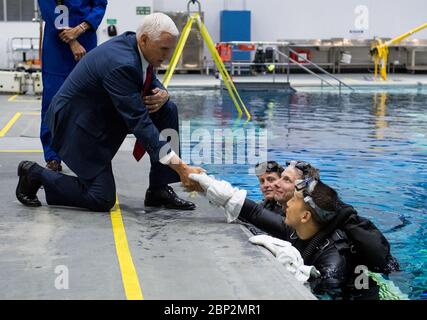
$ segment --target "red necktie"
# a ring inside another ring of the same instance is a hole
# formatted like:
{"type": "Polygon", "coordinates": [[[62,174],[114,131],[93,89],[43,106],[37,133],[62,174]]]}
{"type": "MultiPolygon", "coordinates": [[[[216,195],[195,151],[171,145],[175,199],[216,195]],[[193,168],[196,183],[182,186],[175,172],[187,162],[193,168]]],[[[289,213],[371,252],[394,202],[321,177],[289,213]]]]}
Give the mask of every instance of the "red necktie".
{"type": "MultiPolygon", "coordinates": [[[[147,68],[146,77],[144,84],[143,91],[142,95],[145,96],[149,94],[152,80],[153,72],[153,68],[150,64],[147,68]]],[[[137,161],[140,161],[143,156],[144,156],[145,152],[145,150],[142,144],[137,141],[136,141],[133,152],[133,155],[137,161]]]]}

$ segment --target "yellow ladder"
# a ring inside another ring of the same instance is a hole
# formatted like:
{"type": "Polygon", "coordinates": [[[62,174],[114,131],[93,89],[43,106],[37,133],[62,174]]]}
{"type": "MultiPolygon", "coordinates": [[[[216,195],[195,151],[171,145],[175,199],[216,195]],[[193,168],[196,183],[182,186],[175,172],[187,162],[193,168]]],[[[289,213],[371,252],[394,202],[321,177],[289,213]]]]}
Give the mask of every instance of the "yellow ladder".
{"type": "Polygon", "coordinates": [[[190,0],[188,4],[188,10],[189,18],[182,32],[163,79],[163,85],[167,88],[180,58],[194,22],[196,23],[215,63],[221,75],[225,85],[238,112],[240,118],[242,114],[242,108],[244,111],[248,121],[252,118],[240,96],[224,64],[215,47],[215,45],[204,24],[201,19],[200,14],[201,10],[199,1],[190,0]],[[190,12],[190,3],[198,3],[199,11],[191,15],[190,12]]]}

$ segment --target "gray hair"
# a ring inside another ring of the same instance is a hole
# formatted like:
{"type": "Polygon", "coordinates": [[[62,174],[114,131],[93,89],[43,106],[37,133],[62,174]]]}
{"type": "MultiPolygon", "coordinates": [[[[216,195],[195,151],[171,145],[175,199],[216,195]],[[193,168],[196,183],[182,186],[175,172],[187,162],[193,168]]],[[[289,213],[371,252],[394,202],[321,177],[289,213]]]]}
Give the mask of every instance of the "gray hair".
{"type": "Polygon", "coordinates": [[[180,34],[174,22],[170,17],[163,13],[154,13],[144,17],[136,32],[138,40],[143,34],[147,34],[150,38],[150,39],[154,40],[158,39],[163,32],[168,33],[176,37],[180,34]]]}

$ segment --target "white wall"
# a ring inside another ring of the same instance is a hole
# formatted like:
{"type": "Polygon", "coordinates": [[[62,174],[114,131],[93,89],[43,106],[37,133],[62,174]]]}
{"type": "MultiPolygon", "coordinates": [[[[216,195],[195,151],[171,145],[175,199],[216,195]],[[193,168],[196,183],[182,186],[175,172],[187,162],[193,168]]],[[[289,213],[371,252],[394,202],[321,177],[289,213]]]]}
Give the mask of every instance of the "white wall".
{"type": "MultiPolygon", "coordinates": [[[[358,15],[354,12],[357,6],[366,5],[369,11],[369,29],[363,32],[362,38],[371,38],[375,36],[386,37],[394,37],[417,26],[427,22],[427,0],[307,0],[303,1],[287,0],[201,0],[202,8],[205,13],[205,23],[215,41],[219,41],[219,12],[224,9],[231,10],[252,10],[252,40],[267,41],[275,41],[279,39],[313,39],[339,37],[348,38],[355,37],[354,33],[350,33],[350,30],[355,30],[355,21],[358,15]]],[[[186,11],[186,0],[154,0],[154,11],[186,11]]],[[[416,34],[416,38],[427,39],[427,29],[416,34]]]]}
{"type": "MultiPolygon", "coordinates": [[[[12,59],[14,55],[16,59],[20,59],[22,56],[21,54],[17,54],[13,55],[10,51],[10,43],[12,37],[39,37],[39,24],[31,22],[0,22],[0,31],[1,29],[0,38],[0,68],[9,68],[13,66],[13,62],[12,59]]],[[[36,45],[38,49],[38,42],[36,41],[35,45],[36,45]]],[[[33,58],[37,58],[37,52],[35,52],[36,56],[33,58]]],[[[32,58],[31,56],[27,56],[28,59],[32,58]]]]}
{"type": "MultiPolygon", "coordinates": [[[[356,29],[355,22],[357,15],[354,11],[357,6],[363,5],[367,6],[369,14],[369,27],[361,37],[366,38],[371,38],[375,36],[386,37],[394,37],[415,27],[427,22],[427,0],[321,0],[292,1],[270,0],[266,1],[254,0],[247,0],[247,8],[252,11],[252,40],[268,40],[273,41],[279,39],[316,39],[337,37],[350,38],[359,37],[349,32],[356,29]]],[[[416,38],[427,39],[427,29],[416,34],[416,38]]]]}
{"type": "Polygon", "coordinates": [[[107,32],[107,19],[117,19],[117,27],[118,35],[126,31],[136,31],[137,28],[144,16],[138,15],[136,13],[136,7],[146,6],[151,7],[151,12],[153,12],[153,0],[110,0],[103,20],[98,29],[98,42],[101,43],[109,39],[107,32]]]}
{"type": "MultiPolygon", "coordinates": [[[[339,37],[350,38],[394,37],[412,28],[427,22],[427,0],[307,0],[303,1],[279,0],[200,0],[202,4],[202,9],[205,13],[205,23],[215,42],[219,40],[219,14],[221,10],[252,10],[252,40],[275,41],[279,39],[313,39],[339,37]],[[362,34],[351,34],[350,30],[355,30],[355,22],[357,15],[354,11],[358,5],[366,5],[369,10],[369,28],[362,34]]],[[[153,11],[187,11],[187,0],[109,0],[109,4],[105,18],[99,29],[100,43],[108,38],[106,34],[106,18],[118,18],[118,31],[135,30],[142,17],[135,14],[135,6],[152,6],[153,11]]],[[[0,22],[0,27],[2,31],[0,35],[0,68],[7,68],[7,43],[9,38],[16,36],[38,36],[38,28],[36,23],[8,23],[0,22]]],[[[427,39],[427,30],[423,30],[412,37],[427,39]]]]}

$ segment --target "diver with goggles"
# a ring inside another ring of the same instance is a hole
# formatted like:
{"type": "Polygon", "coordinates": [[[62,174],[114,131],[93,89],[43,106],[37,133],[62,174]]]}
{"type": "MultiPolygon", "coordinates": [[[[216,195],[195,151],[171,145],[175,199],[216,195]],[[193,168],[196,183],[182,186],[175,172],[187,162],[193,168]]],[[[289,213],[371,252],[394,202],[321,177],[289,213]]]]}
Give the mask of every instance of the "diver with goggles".
{"type": "MultiPolygon", "coordinates": [[[[330,298],[365,299],[378,299],[378,287],[371,283],[368,290],[354,290],[355,267],[360,261],[354,260],[356,248],[341,227],[350,220],[361,221],[369,220],[359,217],[353,207],[344,203],[340,200],[336,191],[321,181],[317,170],[308,163],[301,161],[292,161],[287,163],[288,168],[296,169],[300,179],[295,179],[293,196],[286,204],[284,217],[266,209],[261,205],[247,198],[246,191],[232,186],[226,181],[219,181],[204,174],[192,174],[188,177],[198,182],[206,192],[206,196],[212,204],[224,208],[226,217],[229,223],[242,218],[272,236],[291,243],[300,253],[306,265],[314,266],[321,275],[308,280],[314,294],[321,295],[327,294],[330,298]]],[[[363,252],[375,251],[364,261],[367,266],[380,266],[377,271],[393,271],[398,269],[398,264],[390,254],[390,248],[387,241],[372,223],[363,235],[376,243],[363,252]],[[380,261],[371,261],[377,257],[385,257],[380,261]]]]}

